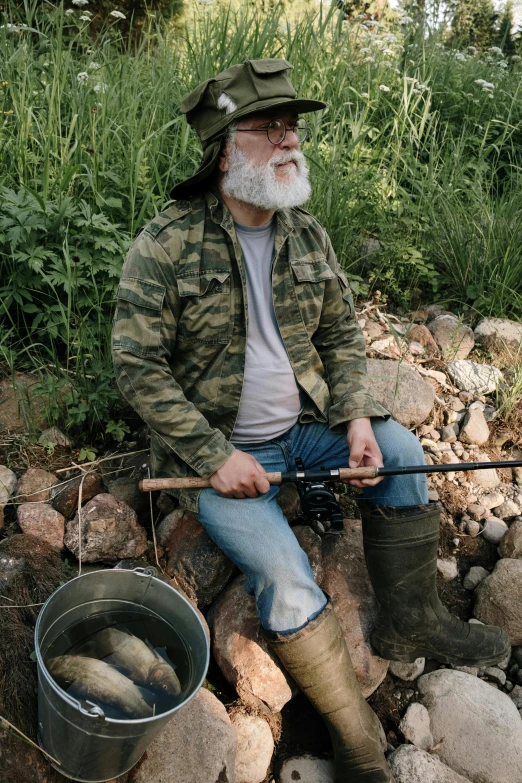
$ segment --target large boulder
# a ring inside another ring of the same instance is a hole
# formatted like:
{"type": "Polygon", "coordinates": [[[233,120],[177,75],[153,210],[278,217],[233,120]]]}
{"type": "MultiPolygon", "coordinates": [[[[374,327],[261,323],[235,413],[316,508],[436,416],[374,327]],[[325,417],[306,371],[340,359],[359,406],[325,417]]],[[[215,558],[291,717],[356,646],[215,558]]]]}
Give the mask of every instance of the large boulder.
{"type": "Polygon", "coordinates": [[[389,756],[388,760],[395,777],[396,783],[470,783],[469,779],[462,776],[444,764],[436,757],[412,745],[401,745],[389,756]]]}
{"type": "Polygon", "coordinates": [[[474,614],[476,618],[485,623],[499,626],[507,632],[513,645],[522,645],[522,560],[506,558],[498,561],[493,571],[477,588],[475,592],[476,599],[474,607],[474,614]]]}
{"type": "Polygon", "coordinates": [[[92,562],[139,557],[147,550],[147,532],[138,524],[136,513],[122,501],[118,501],[109,494],[102,493],[96,496],[81,509],[81,530],[78,514],[66,524],[64,543],[73,554],[84,562],[92,562]]]}
{"type": "Polygon", "coordinates": [[[522,519],[513,523],[502,540],[499,547],[499,554],[501,558],[514,558],[512,559],[522,558],[522,519]]]}
{"type": "Polygon", "coordinates": [[[373,397],[392,413],[395,419],[409,429],[419,425],[428,417],[433,408],[435,396],[434,387],[423,379],[415,369],[397,361],[387,360],[368,359],[367,365],[371,391],[373,397]]]}
{"type": "Polygon", "coordinates": [[[63,549],[64,533],[64,517],[57,511],[46,503],[23,503],[18,506],[17,512],[18,524],[24,533],[42,538],[58,549],[63,549]]]}
{"type": "Polygon", "coordinates": [[[446,361],[466,359],[466,358],[473,348],[475,341],[473,331],[471,328],[461,323],[457,317],[452,315],[439,315],[428,324],[428,328],[433,336],[446,361]]]}
{"type": "Polygon", "coordinates": [[[494,318],[485,318],[479,322],[475,330],[475,339],[478,344],[489,350],[491,354],[504,355],[507,351],[513,357],[520,349],[522,338],[522,324],[517,322],[506,319],[494,318]]]}
{"type": "Polygon", "coordinates": [[[422,676],[417,685],[422,702],[428,710],[435,747],[434,751],[442,762],[474,783],[513,783],[522,779],[522,723],[517,708],[508,696],[475,676],[455,670],[441,669],[422,676]]]}
{"type": "Polygon", "coordinates": [[[234,783],[235,778],[234,773],[237,741],[235,730],[222,703],[208,690],[201,688],[193,698],[176,712],[156,739],[150,745],[141,760],[129,773],[128,783],[211,783],[234,783]]]}
{"type": "Polygon", "coordinates": [[[447,367],[448,373],[452,381],[460,390],[480,394],[485,394],[495,391],[502,379],[502,373],[496,368],[492,366],[484,364],[479,364],[470,360],[456,360],[450,362],[447,367]]]}
{"type": "Polygon", "coordinates": [[[189,597],[195,598],[200,608],[207,606],[220,594],[236,569],[234,565],[210,538],[194,514],[182,508],[177,508],[162,520],[157,530],[158,541],[166,551],[167,560],[166,571],[189,597]]]}

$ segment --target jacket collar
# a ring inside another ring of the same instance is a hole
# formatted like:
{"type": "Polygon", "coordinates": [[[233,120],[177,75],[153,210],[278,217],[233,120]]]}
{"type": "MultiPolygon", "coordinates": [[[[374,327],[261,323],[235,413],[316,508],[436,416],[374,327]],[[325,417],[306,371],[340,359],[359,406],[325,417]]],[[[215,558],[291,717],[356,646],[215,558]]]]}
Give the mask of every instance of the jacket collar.
{"type": "MultiPolygon", "coordinates": [[[[220,193],[216,186],[212,186],[205,194],[205,199],[209,209],[212,220],[223,227],[225,229],[230,230],[233,225],[232,215],[224,202],[220,193]]],[[[276,212],[278,223],[284,229],[286,233],[291,233],[293,229],[305,227],[308,223],[305,215],[300,213],[295,209],[281,209],[276,212]]]]}

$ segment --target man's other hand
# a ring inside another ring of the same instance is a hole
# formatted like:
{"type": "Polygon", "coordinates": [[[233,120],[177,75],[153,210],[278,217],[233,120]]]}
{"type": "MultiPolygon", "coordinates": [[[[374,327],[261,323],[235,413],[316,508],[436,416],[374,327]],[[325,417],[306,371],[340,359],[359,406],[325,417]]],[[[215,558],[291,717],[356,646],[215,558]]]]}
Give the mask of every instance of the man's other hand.
{"type": "Polygon", "coordinates": [[[251,455],[236,449],[231,456],[209,479],[212,487],[224,497],[241,499],[246,497],[254,498],[269,491],[270,485],[268,481],[263,475],[265,471],[262,465],[251,455]]]}
{"type": "MultiPolygon", "coordinates": [[[[384,466],[381,452],[374,435],[370,418],[359,418],[348,422],[347,439],[350,454],[349,457],[349,467],[351,468],[375,466],[380,467],[384,466]]],[[[356,479],[349,481],[350,484],[362,488],[376,485],[382,481],[384,477],[379,477],[372,479],[356,479]]]]}

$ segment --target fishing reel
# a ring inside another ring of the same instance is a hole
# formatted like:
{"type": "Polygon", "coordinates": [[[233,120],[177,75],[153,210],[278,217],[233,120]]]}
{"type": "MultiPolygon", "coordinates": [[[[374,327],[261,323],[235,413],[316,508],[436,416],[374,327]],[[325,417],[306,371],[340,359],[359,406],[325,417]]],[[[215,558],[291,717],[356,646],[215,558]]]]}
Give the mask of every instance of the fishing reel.
{"type": "Polygon", "coordinates": [[[343,530],[343,518],[341,510],[333,489],[333,482],[308,480],[304,478],[305,473],[303,464],[301,459],[297,457],[296,462],[297,467],[296,484],[303,514],[310,522],[312,529],[321,536],[327,533],[341,535],[343,530]],[[299,477],[302,472],[303,477],[299,477]]]}

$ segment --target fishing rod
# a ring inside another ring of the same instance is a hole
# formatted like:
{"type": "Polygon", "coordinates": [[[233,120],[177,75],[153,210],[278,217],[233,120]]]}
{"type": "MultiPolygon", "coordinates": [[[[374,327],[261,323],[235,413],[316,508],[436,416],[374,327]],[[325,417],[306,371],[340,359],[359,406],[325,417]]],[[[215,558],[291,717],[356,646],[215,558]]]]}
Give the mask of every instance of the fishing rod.
{"type": "MultiPolygon", "coordinates": [[[[283,472],[267,472],[262,474],[270,483],[276,485],[291,482],[297,483],[304,482],[348,482],[354,479],[372,479],[377,477],[444,472],[463,472],[477,470],[503,468],[517,468],[522,467],[522,460],[458,463],[454,464],[419,465],[396,467],[380,467],[346,468],[311,470],[299,469],[295,471],[283,472]]],[[[211,487],[210,480],[196,477],[187,478],[169,478],[143,479],[139,484],[140,490],[146,492],[170,489],[195,489],[211,487]]]]}

